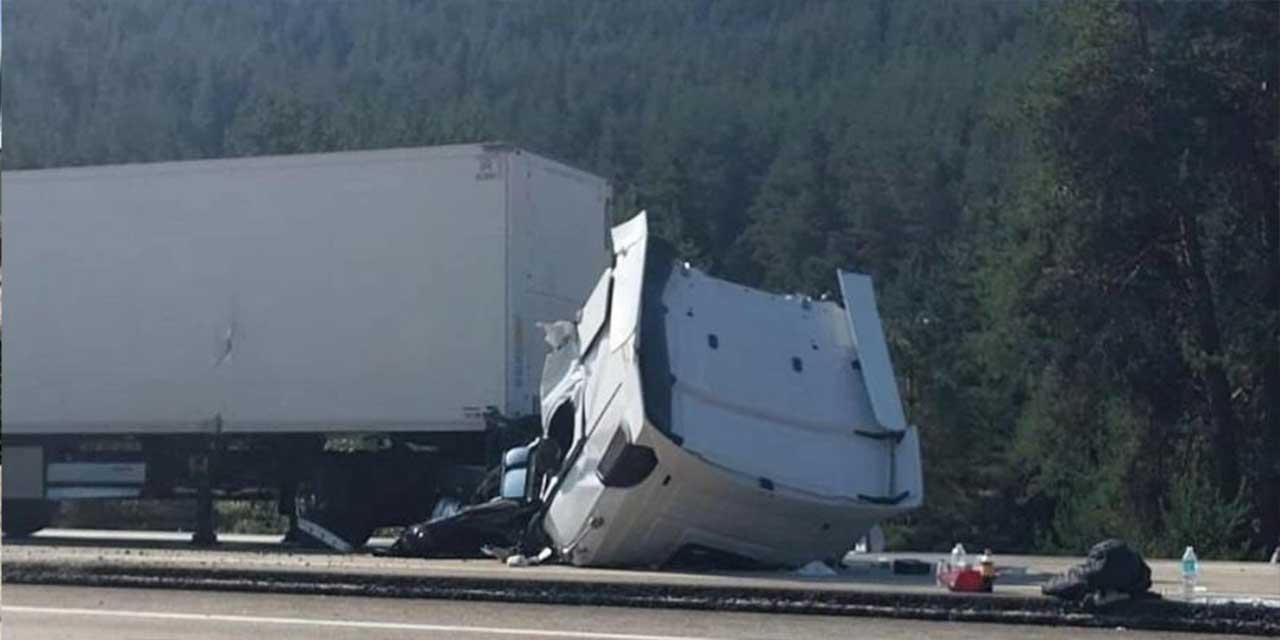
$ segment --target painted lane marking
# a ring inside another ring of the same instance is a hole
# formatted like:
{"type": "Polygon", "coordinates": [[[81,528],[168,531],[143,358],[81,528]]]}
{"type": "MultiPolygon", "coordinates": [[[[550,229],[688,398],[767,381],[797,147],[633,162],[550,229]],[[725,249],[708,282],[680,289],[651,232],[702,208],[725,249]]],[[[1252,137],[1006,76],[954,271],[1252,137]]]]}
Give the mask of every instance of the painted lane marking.
{"type": "Polygon", "coordinates": [[[121,618],[199,622],[218,622],[266,625],[356,628],[396,631],[421,631],[462,634],[481,634],[523,637],[563,638],[611,640],[720,640],[704,637],[617,633],[506,627],[490,627],[346,620],[326,620],[284,617],[266,617],[233,615],[117,610],[107,610],[3,605],[0,610],[4,614],[41,614],[48,615],[121,618]]]}

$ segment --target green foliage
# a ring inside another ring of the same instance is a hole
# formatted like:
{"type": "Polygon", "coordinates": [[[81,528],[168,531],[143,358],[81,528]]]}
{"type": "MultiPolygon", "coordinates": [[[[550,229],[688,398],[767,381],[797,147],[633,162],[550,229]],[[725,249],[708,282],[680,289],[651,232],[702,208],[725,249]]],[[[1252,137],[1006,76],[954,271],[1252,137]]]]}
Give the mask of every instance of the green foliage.
{"type": "Polygon", "coordinates": [[[1018,444],[1013,458],[1028,480],[1028,498],[1048,506],[1030,521],[1047,543],[1077,549],[1103,535],[1121,535],[1165,552],[1181,549],[1164,535],[1196,536],[1210,552],[1234,553],[1240,534],[1238,518],[1258,518],[1265,531],[1253,544],[1277,535],[1277,477],[1254,456],[1273,460],[1280,449],[1275,404],[1250,400],[1275,393],[1277,374],[1267,366],[1275,351],[1275,237],[1258,231],[1275,228],[1277,167],[1272,149],[1277,133],[1275,5],[1258,3],[1130,4],[1079,2],[1059,6],[1048,17],[1067,41],[1021,101],[1030,153],[1007,203],[994,216],[1005,231],[984,249],[978,278],[990,287],[988,343],[1010,395],[1028,398],[1018,409],[1018,444]],[[1183,466],[1180,451],[1203,446],[1206,465],[1183,466]],[[1252,496],[1237,492],[1242,478],[1253,477],[1270,489],[1252,496]],[[1263,325],[1273,338],[1264,346],[1255,336],[1263,325]],[[1208,520],[1189,523],[1191,512],[1208,520]]]}
{"type": "Polygon", "coordinates": [[[194,501],[162,500],[109,500],[96,500],[72,501],[65,503],[54,518],[53,525],[57,527],[89,529],[104,529],[121,528],[123,522],[130,527],[140,529],[177,530],[193,527],[194,521],[194,501]]]}
{"type": "MultiPolygon", "coordinates": [[[[1062,424],[1088,420],[1092,416],[1082,415],[1080,405],[1058,397],[1047,399],[1042,391],[1030,401],[1019,443],[1024,449],[1023,464],[1035,459],[1040,465],[1029,474],[1033,479],[1029,490],[1056,498],[1051,527],[1041,532],[1041,544],[1056,551],[1079,554],[1101,539],[1116,537],[1140,544],[1148,538],[1133,495],[1138,486],[1133,477],[1133,464],[1145,454],[1136,438],[1135,420],[1126,404],[1112,399],[1102,399],[1098,408],[1097,429],[1085,435],[1078,429],[1063,429],[1062,424]]],[[[1050,377],[1043,390],[1056,393],[1058,386],[1050,377]]]]}
{"type": "Polygon", "coordinates": [[[1198,451],[1194,449],[1187,455],[1183,465],[1184,472],[1174,476],[1168,490],[1168,497],[1162,501],[1161,510],[1163,529],[1153,540],[1151,552],[1166,557],[1178,557],[1187,545],[1194,546],[1198,555],[1217,558],[1243,558],[1248,556],[1248,545],[1242,541],[1248,521],[1251,506],[1247,498],[1246,487],[1241,487],[1229,501],[1215,485],[1198,451]]]}
{"type": "Polygon", "coordinates": [[[215,502],[215,518],[217,530],[228,533],[261,534],[283,534],[288,528],[288,518],[279,514],[276,503],[270,500],[236,500],[215,502]]]}
{"type": "MultiPolygon", "coordinates": [[[[135,500],[100,500],[71,501],[64,504],[55,518],[53,526],[86,529],[107,529],[125,527],[146,530],[190,530],[195,524],[195,502],[188,500],[135,500]]],[[[270,534],[284,533],[289,522],[286,517],[278,515],[275,501],[230,500],[215,502],[215,517],[218,531],[229,533],[270,534]]]]}

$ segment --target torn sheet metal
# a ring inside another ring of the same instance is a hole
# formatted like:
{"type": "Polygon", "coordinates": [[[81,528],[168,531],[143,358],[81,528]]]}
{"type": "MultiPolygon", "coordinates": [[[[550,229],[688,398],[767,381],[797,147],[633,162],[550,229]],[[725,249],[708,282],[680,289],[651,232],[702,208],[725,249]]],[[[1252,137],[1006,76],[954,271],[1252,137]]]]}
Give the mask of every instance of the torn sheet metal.
{"type": "Polygon", "coordinates": [[[490,476],[481,481],[469,505],[454,497],[445,495],[438,499],[429,520],[407,527],[383,555],[434,558],[463,558],[487,555],[504,559],[508,556],[525,556],[521,562],[538,564],[553,555],[538,524],[543,504],[540,498],[561,462],[562,453],[557,442],[539,437],[525,445],[511,448],[504,452],[499,465],[490,471],[490,476]]]}
{"type": "Polygon", "coordinates": [[[465,507],[458,511],[407,527],[383,555],[432,558],[468,558],[481,556],[484,547],[513,548],[519,545],[529,519],[537,509],[536,503],[499,497],[489,501],[465,507]]]}
{"type": "Polygon", "coordinates": [[[799,567],[812,560],[840,557],[876,523],[921,505],[923,490],[918,435],[905,421],[869,278],[855,274],[839,274],[846,305],[765,293],[711,277],[678,261],[670,246],[649,235],[644,213],[613,229],[614,264],[601,278],[572,331],[563,322],[547,327],[550,346],[542,383],[544,434],[564,451],[558,472],[545,483],[540,497],[543,529],[562,558],[579,565],[662,565],[695,549],[767,565],[799,567]]]}

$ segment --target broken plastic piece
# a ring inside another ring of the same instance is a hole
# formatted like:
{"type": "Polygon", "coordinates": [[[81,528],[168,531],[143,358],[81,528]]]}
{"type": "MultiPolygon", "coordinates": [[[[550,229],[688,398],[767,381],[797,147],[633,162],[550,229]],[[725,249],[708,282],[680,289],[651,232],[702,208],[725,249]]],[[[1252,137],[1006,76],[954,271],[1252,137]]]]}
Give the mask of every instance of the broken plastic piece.
{"type": "Polygon", "coordinates": [[[794,572],[803,577],[829,577],[839,575],[836,571],[823,562],[817,561],[812,561],[794,572]]]}

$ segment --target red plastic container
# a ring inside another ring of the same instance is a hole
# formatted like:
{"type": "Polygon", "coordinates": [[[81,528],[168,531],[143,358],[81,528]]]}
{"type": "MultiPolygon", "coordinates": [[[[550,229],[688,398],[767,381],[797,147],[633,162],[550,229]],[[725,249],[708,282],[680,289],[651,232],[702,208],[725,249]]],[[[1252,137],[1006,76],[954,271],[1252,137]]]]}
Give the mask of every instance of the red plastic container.
{"type": "Polygon", "coordinates": [[[936,574],[938,584],[954,592],[992,592],[995,577],[985,579],[979,569],[963,567],[955,568],[946,563],[940,562],[936,574]]]}

